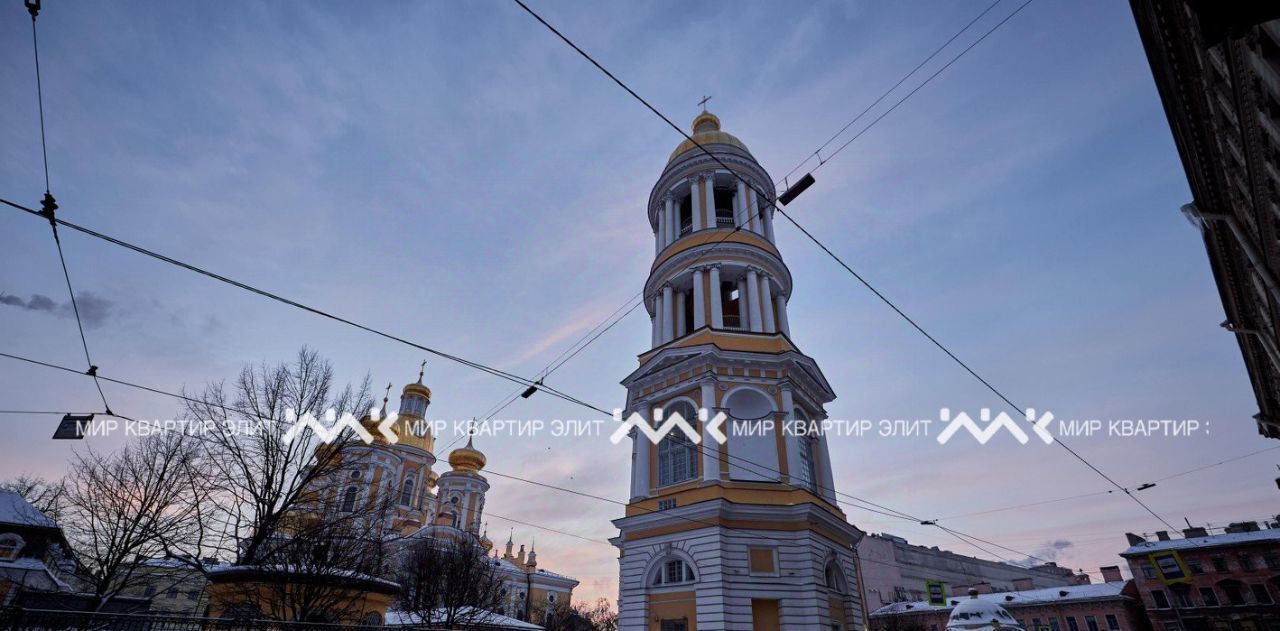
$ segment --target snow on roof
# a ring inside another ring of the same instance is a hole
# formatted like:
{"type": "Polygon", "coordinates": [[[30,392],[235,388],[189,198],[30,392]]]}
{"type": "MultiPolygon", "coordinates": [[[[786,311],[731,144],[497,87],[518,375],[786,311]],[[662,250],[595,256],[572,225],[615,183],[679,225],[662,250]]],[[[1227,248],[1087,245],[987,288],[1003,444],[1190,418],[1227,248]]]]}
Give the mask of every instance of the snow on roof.
{"type": "MultiPolygon", "coordinates": [[[[1003,607],[1091,600],[1121,598],[1123,589],[1128,581],[1113,582],[1054,587],[1029,590],[979,594],[978,599],[993,602],[1003,607]]],[[[928,601],[900,602],[886,605],[872,612],[871,616],[879,616],[904,613],[923,613],[947,611],[969,596],[952,595],[947,600],[947,606],[930,606],[928,601]]]]}
{"type": "Polygon", "coordinates": [[[28,557],[21,557],[8,561],[0,561],[0,577],[4,577],[21,584],[28,584],[30,577],[29,573],[34,571],[47,578],[50,584],[47,588],[51,588],[60,591],[71,591],[71,586],[60,578],[56,573],[41,560],[28,557]]]}
{"type": "MultiPolygon", "coordinates": [[[[525,573],[524,569],[509,560],[501,558],[496,558],[499,568],[508,572],[515,573],[525,573]]],[[[572,582],[578,583],[577,579],[569,576],[540,568],[535,571],[535,575],[540,575],[572,582]]],[[[491,561],[495,560],[493,557],[489,557],[491,561]]]]}
{"type": "Polygon", "coordinates": [[[7,490],[0,490],[0,523],[53,528],[57,527],[56,523],[29,503],[18,493],[7,490]]]}
{"type": "Polygon", "coordinates": [[[1280,529],[1266,529],[1250,532],[1228,533],[1163,541],[1159,540],[1140,543],[1132,546],[1122,552],[1120,556],[1145,555],[1157,551],[1199,548],[1208,548],[1251,543],[1280,541],[1280,529]]]}
{"type": "MultiPolygon", "coordinates": [[[[523,629],[533,631],[542,631],[544,627],[490,611],[481,611],[477,616],[476,622],[482,625],[507,629],[523,629]]],[[[421,616],[414,613],[394,610],[390,610],[385,614],[385,626],[408,626],[419,625],[423,623],[421,616]]],[[[446,616],[445,610],[437,609],[431,616],[433,622],[439,622],[445,620],[446,616]]]]}

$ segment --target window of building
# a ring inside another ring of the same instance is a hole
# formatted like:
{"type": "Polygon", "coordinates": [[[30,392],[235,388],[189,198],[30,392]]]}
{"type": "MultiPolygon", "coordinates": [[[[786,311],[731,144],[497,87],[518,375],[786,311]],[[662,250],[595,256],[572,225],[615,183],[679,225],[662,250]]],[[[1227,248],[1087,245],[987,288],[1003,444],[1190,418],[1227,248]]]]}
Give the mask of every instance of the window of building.
{"type": "Polygon", "coordinates": [[[1067,626],[1069,631],[1079,631],[1079,627],[1077,622],[1075,618],[1069,615],[1066,619],[1067,626]]]}
{"type": "Polygon", "coordinates": [[[1189,570],[1193,574],[1203,574],[1204,570],[1201,563],[1199,559],[1186,559],[1185,562],[1189,570]]]}
{"type": "Polygon", "coordinates": [[[1241,554],[1238,558],[1239,563],[1242,570],[1247,571],[1251,571],[1255,569],[1254,563],[1252,557],[1245,554],[1241,554]]]}
{"type": "Polygon", "coordinates": [[[1276,570],[1280,569],[1280,556],[1273,553],[1268,553],[1263,555],[1263,563],[1267,569],[1276,570]]]}
{"type": "Polygon", "coordinates": [[[681,198],[679,204],[678,213],[679,235],[682,236],[692,231],[692,220],[693,216],[692,207],[692,194],[686,193],[681,198]]]}
{"type": "Polygon", "coordinates": [[[1097,621],[1096,617],[1092,615],[1087,615],[1083,618],[1085,619],[1086,626],[1089,631],[1100,631],[1097,621]]]}
{"type": "Polygon", "coordinates": [[[353,512],[355,509],[355,505],[357,498],[357,491],[356,487],[352,486],[346,489],[341,507],[342,512],[353,512]]]}
{"type": "MultiPolygon", "coordinates": [[[[697,464],[697,448],[682,431],[671,431],[658,445],[658,467],[659,471],[658,482],[659,486],[667,486],[696,478],[698,473],[697,464]]],[[[665,418],[670,418],[677,413],[686,420],[697,419],[696,412],[688,402],[682,401],[664,408],[665,418]]]]}
{"type": "Polygon", "coordinates": [[[1111,614],[1106,614],[1105,618],[1107,625],[1108,631],[1120,631],[1120,627],[1117,615],[1111,614]]]}
{"type": "Polygon", "coordinates": [[[1255,583],[1250,585],[1250,589],[1256,602],[1260,604],[1272,604],[1273,600],[1269,592],[1264,584],[1255,583]]]}
{"type": "Polygon", "coordinates": [[[658,510],[668,510],[676,507],[676,498],[669,498],[667,499],[663,499],[659,501],[657,506],[658,510]]]}
{"type": "Polygon", "coordinates": [[[776,573],[775,560],[775,552],[773,548],[759,547],[752,547],[748,549],[749,555],[749,564],[750,572],[754,574],[772,574],[776,573]]]}
{"type": "Polygon", "coordinates": [[[1221,556],[1215,556],[1212,560],[1213,568],[1218,572],[1227,572],[1229,568],[1225,557],[1221,556]]]}
{"type": "Polygon", "coordinates": [[[1170,608],[1170,603],[1166,595],[1163,590],[1152,590],[1151,594],[1152,596],[1155,608],[1162,609],[1170,608]]]}
{"type": "Polygon", "coordinates": [[[840,593],[844,593],[847,585],[843,574],[834,558],[826,564],[824,571],[825,584],[828,589],[840,593]]]}
{"type": "Polygon", "coordinates": [[[411,474],[405,478],[402,488],[400,500],[400,504],[407,506],[413,506],[414,489],[415,481],[414,476],[411,474]]]}
{"type": "Polygon", "coordinates": [[[421,418],[424,416],[428,405],[425,397],[415,394],[407,394],[402,397],[398,414],[402,416],[413,416],[421,418]]]}
{"type": "Polygon", "coordinates": [[[735,225],[733,200],[735,196],[735,189],[724,187],[716,187],[714,191],[715,214],[717,226],[731,228],[735,225]]]}
{"type": "Polygon", "coordinates": [[[1141,567],[1142,572],[1144,577],[1150,579],[1156,579],[1156,573],[1154,567],[1150,565],[1144,564],[1141,567]]]}
{"type": "Polygon", "coordinates": [[[1179,622],[1173,621],[1167,621],[1163,623],[1164,631],[1182,631],[1182,628],[1179,622]]]}
{"type": "Polygon", "coordinates": [[[1193,607],[1194,605],[1190,593],[1190,587],[1186,585],[1179,584],[1170,586],[1170,591],[1172,592],[1175,601],[1179,607],[1193,607]]]}
{"type": "Polygon", "coordinates": [[[548,593],[547,596],[547,600],[553,604],[556,600],[556,595],[553,593],[548,593]]]}
{"type": "Polygon", "coordinates": [[[663,619],[660,624],[660,631],[688,631],[688,623],[686,619],[663,619]]]}
{"type": "Polygon", "coordinates": [[[669,559],[660,565],[655,573],[652,585],[657,586],[661,586],[693,582],[696,580],[693,570],[683,559],[669,559]]]}
{"type": "Polygon", "coordinates": [[[1058,618],[1054,617],[1049,619],[1049,623],[1050,631],[1060,631],[1060,627],[1058,618]]]}
{"type": "Polygon", "coordinates": [[[1242,582],[1228,580],[1220,583],[1219,584],[1223,591],[1227,603],[1231,605],[1245,605],[1244,593],[1242,589],[1242,582]]]}
{"type": "Polygon", "coordinates": [[[21,536],[14,533],[7,533],[0,536],[0,560],[15,560],[23,547],[25,543],[21,536]]]}
{"type": "MultiPolygon", "coordinates": [[[[818,488],[815,458],[815,448],[816,438],[805,435],[797,437],[800,442],[800,467],[805,477],[804,486],[810,491],[816,494],[819,492],[818,488]]],[[[797,420],[805,420],[798,417],[797,420]]]]}
{"type": "Polygon", "coordinates": [[[1199,592],[1204,606],[1209,607],[1215,607],[1220,604],[1215,591],[1212,587],[1200,587],[1199,592]]]}

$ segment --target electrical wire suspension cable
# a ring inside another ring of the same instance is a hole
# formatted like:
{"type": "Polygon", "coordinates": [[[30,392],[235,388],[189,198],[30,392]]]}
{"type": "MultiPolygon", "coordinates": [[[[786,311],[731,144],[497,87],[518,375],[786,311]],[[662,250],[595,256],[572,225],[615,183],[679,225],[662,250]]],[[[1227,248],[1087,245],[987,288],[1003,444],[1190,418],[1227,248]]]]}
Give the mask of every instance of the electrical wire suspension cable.
{"type": "MultiPolygon", "coordinates": [[[[768,197],[756,189],[754,185],[741,176],[637,93],[521,0],[512,0],[525,11],[683,137],[735,177],[768,201],[770,205],[859,281],[952,359],[1016,411],[1021,416],[1024,409],[1013,404],[1009,399],[928,333],[840,258],[768,197]]],[[[945,65],[874,120],[861,132],[842,145],[831,157],[837,154],[859,137],[872,126],[965,54],[1033,1],[1027,0],[945,65]]],[[[1122,491],[1150,515],[1170,528],[1174,528],[1171,524],[1133,494],[1059,439],[1055,442],[1113,486],[1122,491]]]]}

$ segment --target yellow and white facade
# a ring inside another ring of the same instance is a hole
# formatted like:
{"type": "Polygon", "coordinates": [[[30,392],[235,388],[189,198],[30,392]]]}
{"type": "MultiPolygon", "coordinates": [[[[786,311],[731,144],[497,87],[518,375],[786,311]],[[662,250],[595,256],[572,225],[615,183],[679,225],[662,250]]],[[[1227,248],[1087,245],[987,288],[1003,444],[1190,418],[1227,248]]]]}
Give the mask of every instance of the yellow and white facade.
{"type": "Polygon", "coordinates": [[[816,421],[825,418],[824,405],[836,397],[815,361],[798,350],[791,339],[787,307],[793,279],[775,244],[771,199],[777,196],[771,179],[739,139],[721,130],[719,118],[704,111],[693,123],[693,139],[714,154],[719,163],[687,140],[674,151],[649,197],[648,216],[655,240],[655,259],[644,291],[652,325],[652,348],[639,356],[639,367],[621,382],[628,390],[626,413],[653,420],[656,412],[696,419],[698,409],[726,413],[725,443],[719,443],[706,423],[694,424],[702,439],[696,445],[677,429],[655,446],[643,433],[633,432],[631,498],[624,517],[613,521],[621,532],[613,541],[620,551],[620,627],[627,630],[686,631],[697,629],[862,629],[863,613],[856,583],[854,546],[864,533],[848,523],[837,505],[826,436],[782,431],[787,420],[816,421]]]}

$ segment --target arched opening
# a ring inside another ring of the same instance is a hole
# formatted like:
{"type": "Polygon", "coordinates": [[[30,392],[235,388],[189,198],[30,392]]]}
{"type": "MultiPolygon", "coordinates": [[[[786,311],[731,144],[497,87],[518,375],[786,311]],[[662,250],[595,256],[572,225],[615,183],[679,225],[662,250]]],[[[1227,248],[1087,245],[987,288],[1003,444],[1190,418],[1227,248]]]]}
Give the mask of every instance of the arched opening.
{"type": "Polygon", "coordinates": [[[836,558],[831,558],[826,564],[824,571],[824,582],[826,587],[830,590],[837,593],[845,593],[847,590],[847,584],[843,572],[840,568],[836,558]]]}
{"type": "Polygon", "coordinates": [[[677,236],[683,236],[691,232],[693,223],[692,193],[687,191],[680,196],[677,210],[679,231],[677,236]]]}
{"type": "MultiPolygon", "coordinates": [[[[675,428],[658,444],[658,486],[666,486],[694,479],[698,476],[698,468],[697,447],[681,429],[675,428]]],[[[692,427],[697,428],[697,413],[693,405],[687,401],[677,401],[663,407],[664,421],[678,415],[692,427]]]]}
{"type": "Polygon", "coordinates": [[[354,512],[358,492],[356,487],[352,486],[347,488],[344,494],[340,510],[343,512],[354,512]]]}
{"type": "Polygon", "coordinates": [[[693,565],[685,559],[677,556],[670,556],[657,563],[650,575],[648,585],[655,587],[661,587],[693,583],[697,580],[693,565]]]}
{"type": "Polygon", "coordinates": [[[411,474],[404,479],[401,491],[400,504],[407,506],[414,506],[415,475],[411,474]]]}
{"type": "Polygon", "coordinates": [[[726,227],[731,228],[735,226],[734,207],[735,189],[731,186],[718,186],[714,188],[715,215],[717,227],[726,227]]]}
{"type": "Polygon", "coordinates": [[[723,324],[726,329],[746,329],[747,325],[744,315],[745,297],[740,295],[737,281],[722,281],[720,289],[721,295],[723,324]]]}
{"type": "Polygon", "coordinates": [[[744,481],[764,481],[775,482],[780,480],[778,451],[773,416],[775,410],[772,400],[761,391],[752,387],[742,387],[730,392],[725,403],[730,418],[728,444],[730,456],[729,467],[730,479],[744,481]]]}

